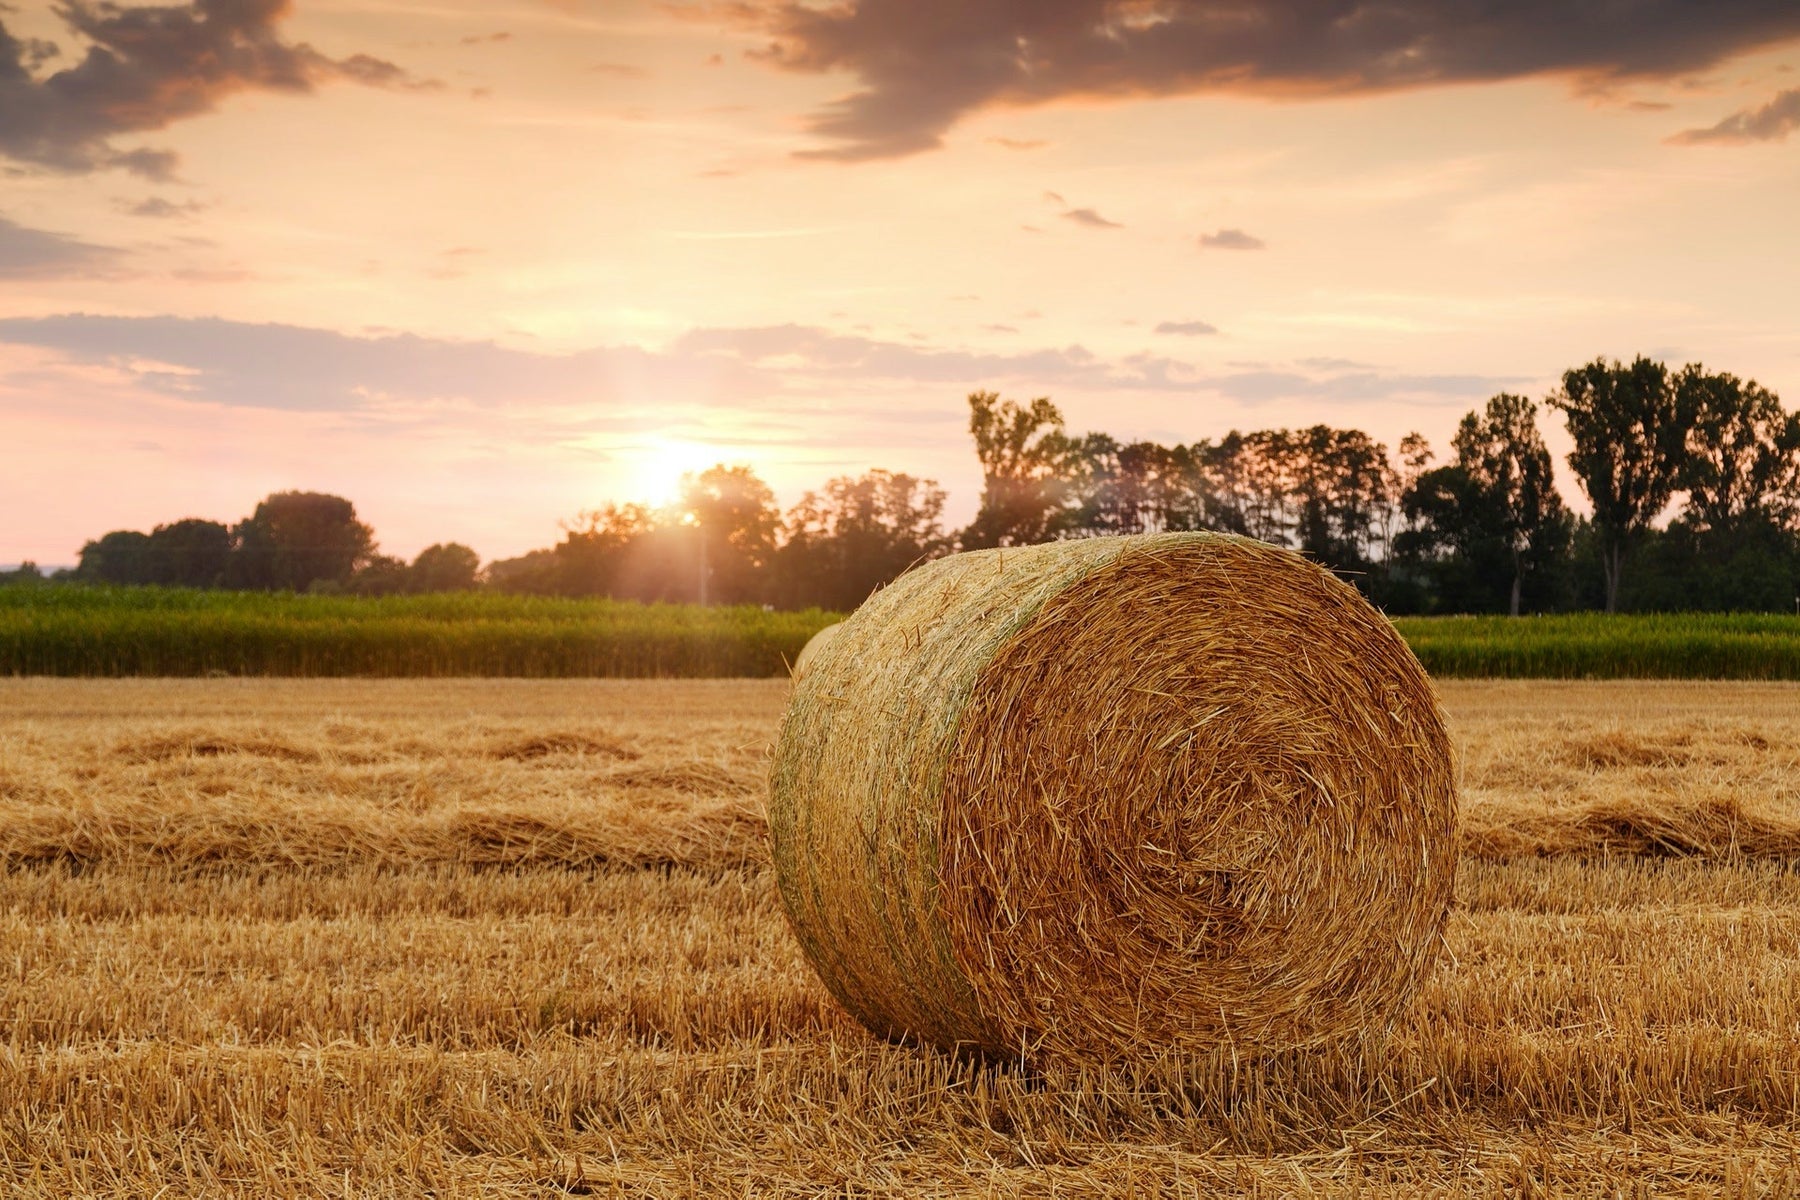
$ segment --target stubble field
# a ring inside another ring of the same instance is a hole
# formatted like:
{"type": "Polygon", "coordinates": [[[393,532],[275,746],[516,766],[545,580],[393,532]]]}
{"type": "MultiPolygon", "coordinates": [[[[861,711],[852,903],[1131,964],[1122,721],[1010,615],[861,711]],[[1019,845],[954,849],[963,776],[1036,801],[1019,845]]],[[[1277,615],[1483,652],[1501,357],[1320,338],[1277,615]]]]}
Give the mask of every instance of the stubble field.
{"type": "Polygon", "coordinates": [[[1416,1005],[1386,1038],[1304,1055],[1232,1054],[1147,1071],[1038,1079],[874,1041],[834,1006],[798,955],[766,871],[760,810],[764,756],[787,694],[784,682],[0,679],[0,1194],[1029,1195],[1548,1193],[1778,1195],[1800,1193],[1800,686],[1774,684],[1449,682],[1441,686],[1465,771],[1464,859],[1444,956],[1416,1005]]]}

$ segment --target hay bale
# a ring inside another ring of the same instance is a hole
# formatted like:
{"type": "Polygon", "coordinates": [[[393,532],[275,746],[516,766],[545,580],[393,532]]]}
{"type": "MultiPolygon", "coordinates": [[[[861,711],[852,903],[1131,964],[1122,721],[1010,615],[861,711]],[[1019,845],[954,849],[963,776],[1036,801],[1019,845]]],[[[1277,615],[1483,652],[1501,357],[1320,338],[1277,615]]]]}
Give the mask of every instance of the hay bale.
{"type": "Polygon", "coordinates": [[[795,679],[799,678],[808,670],[811,663],[821,650],[833,640],[842,626],[842,621],[825,626],[817,631],[807,642],[796,659],[792,669],[792,674],[795,679]]]}
{"type": "Polygon", "coordinates": [[[1453,889],[1456,805],[1450,746],[1429,679],[1391,625],[1350,587],[1296,554],[1242,538],[1173,533],[967,553],[925,564],[872,597],[819,653],[795,686],[772,766],[771,845],[782,898],[803,949],[837,1000],[877,1033],[1033,1062],[1137,1059],[1229,1047],[1305,1046],[1388,1024],[1433,959],[1453,889]]]}

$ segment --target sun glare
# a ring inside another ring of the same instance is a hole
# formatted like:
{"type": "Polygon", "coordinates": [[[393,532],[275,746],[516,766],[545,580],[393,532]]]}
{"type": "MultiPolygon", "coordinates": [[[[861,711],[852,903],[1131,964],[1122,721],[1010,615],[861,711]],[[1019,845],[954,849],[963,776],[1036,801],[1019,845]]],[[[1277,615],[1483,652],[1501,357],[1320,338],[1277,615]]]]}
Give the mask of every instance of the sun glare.
{"type": "Polygon", "coordinates": [[[718,448],[680,440],[657,438],[634,454],[635,466],[628,495],[622,499],[657,507],[667,506],[679,498],[682,476],[703,471],[721,458],[718,448]]]}

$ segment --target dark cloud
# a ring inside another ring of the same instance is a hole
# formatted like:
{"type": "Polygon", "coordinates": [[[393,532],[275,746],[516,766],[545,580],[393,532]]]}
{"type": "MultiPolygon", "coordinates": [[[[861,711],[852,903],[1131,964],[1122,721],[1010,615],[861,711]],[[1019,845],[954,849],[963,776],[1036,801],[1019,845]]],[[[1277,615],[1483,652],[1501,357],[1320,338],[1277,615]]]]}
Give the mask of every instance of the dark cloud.
{"type": "Polygon", "coordinates": [[[1157,335],[1201,336],[1216,334],[1219,330],[1209,323],[1197,321],[1167,321],[1159,323],[1154,330],[1157,335]]]}
{"type": "Polygon", "coordinates": [[[124,170],[153,182],[162,183],[175,182],[179,156],[172,151],[141,148],[123,152],[110,152],[103,161],[103,165],[124,170]]]}
{"type": "Polygon", "coordinates": [[[1202,248],[1234,250],[1261,250],[1266,248],[1266,242],[1240,229],[1231,228],[1200,235],[1199,244],[1202,248]]]}
{"type": "Polygon", "coordinates": [[[1800,37],[1800,6],[1789,0],[1307,0],[849,0],[824,7],[795,0],[741,0],[712,9],[769,36],[768,45],[753,56],[785,70],[854,74],[861,87],[814,114],[809,127],[826,143],[804,156],[848,161],[899,156],[935,148],[955,121],[977,109],[1085,96],[1110,97],[1226,92],[1318,97],[1555,74],[1589,85],[1667,79],[1710,67],[1739,54],[1800,37]]]}
{"type": "Polygon", "coordinates": [[[172,123],[211,111],[226,97],[246,89],[306,93],[322,82],[341,79],[382,88],[428,88],[440,85],[415,78],[396,65],[361,53],[335,60],[305,44],[283,42],[276,27],[289,10],[288,0],[193,0],[190,4],[129,7],[83,0],[65,0],[54,11],[87,48],[76,64],[39,77],[47,56],[42,43],[19,41],[0,23],[0,156],[76,173],[114,166],[157,180],[172,177],[176,159],[167,150],[116,150],[111,140],[122,135],[163,129],[172,123]]]}
{"type": "Polygon", "coordinates": [[[119,255],[115,249],[85,242],[57,233],[24,227],[0,216],[0,278],[14,279],[88,276],[106,270],[119,255]]]}
{"type": "Polygon", "coordinates": [[[508,31],[498,31],[493,33],[468,35],[460,39],[460,45],[472,45],[484,43],[498,43],[510,40],[513,35],[508,31]]]}
{"type": "Polygon", "coordinates": [[[1100,215],[1092,208],[1085,207],[1067,210],[1061,214],[1064,219],[1089,227],[1115,229],[1124,227],[1119,223],[1112,221],[1100,215]]]}
{"type": "Polygon", "coordinates": [[[1737,144],[1755,141],[1784,140],[1790,132],[1800,128],[1800,88],[1779,92],[1770,102],[1758,108],[1746,109],[1730,115],[1711,127],[1684,131],[1668,140],[1678,144],[1728,143],[1737,144]]]}

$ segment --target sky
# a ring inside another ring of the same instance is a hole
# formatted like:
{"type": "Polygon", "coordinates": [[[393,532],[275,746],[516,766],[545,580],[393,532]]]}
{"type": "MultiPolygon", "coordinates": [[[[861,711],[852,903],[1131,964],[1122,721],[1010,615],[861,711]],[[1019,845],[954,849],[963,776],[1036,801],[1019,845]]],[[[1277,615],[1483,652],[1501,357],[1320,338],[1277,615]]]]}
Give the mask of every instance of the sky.
{"type": "MultiPolygon", "coordinates": [[[[973,516],[981,483],[966,425],[970,391],[1055,400],[1072,430],[1181,443],[1241,430],[1322,423],[1363,429],[1390,445],[1418,430],[1443,452],[1460,416],[1502,390],[1542,399],[1570,366],[1642,354],[1753,378],[1800,406],[1800,5],[1790,0],[762,0],[214,0],[156,5],[14,0],[0,9],[0,562],[72,563],[86,539],[192,516],[235,522],[278,489],[347,495],[391,555],[457,539],[490,560],[553,544],[578,512],[615,501],[666,502],[683,474],[719,462],[750,465],[787,505],[831,477],[881,467],[939,480],[955,524],[973,516]]],[[[1567,446],[1556,414],[1543,414],[1553,451],[1567,446]]]]}

